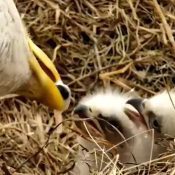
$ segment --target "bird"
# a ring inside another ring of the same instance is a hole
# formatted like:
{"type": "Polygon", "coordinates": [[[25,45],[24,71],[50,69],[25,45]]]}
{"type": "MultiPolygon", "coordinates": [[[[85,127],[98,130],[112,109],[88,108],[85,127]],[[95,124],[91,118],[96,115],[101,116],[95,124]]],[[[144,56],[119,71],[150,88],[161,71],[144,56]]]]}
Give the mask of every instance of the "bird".
{"type": "Polygon", "coordinates": [[[170,89],[172,90],[163,90],[152,96],[148,98],[134,98],[127,101],[127,104],[129,104],[133,106],[143,117],[147,126],[151,129],[154,129],[156,137],[163,137],[166,135],[170,136],[171,137],[175,137],[175,93],[175,89],[170,89]]]}
{"type": "MultiPolygon", "coordinates": [[[[106,140],[115,145],[121,145],[117,147],[121,162],[129,165],[138,164],[151,160],[158,156],[160,152],[158,146],[154,142],[152,147],[152,135],[148,131],[147,126],[136,109],[131,105],[125,103],[130,99],[135,98],[140,96],[136,95],[133,95],[133,93],[122,93],[118,90],[110,88],[106,89],[98,90],[96,92],[87,95],[81,99],[76,107],[75,106],[74,113],[76,114],[82,119],[87,118],[93,120],[87,123],[99,130],[97,131],[103,132],[106,140]]],[[[78,128],[82,127],[80,126],[78,121],[78,128]]]]}
{"type": "Polygon", "coordinates": [[[69,87],[65,84],[63,82],[60,76],[53,63],[43,51],[33,42],[28,33],[13,0],[2,0],[0,3],[0,67],[0,97],[10,94],[17,94],[38,101],[51,108],[56,109],[59,111],[63,111],[67,109],[69,105],[71,96],[71,92],[69,87]]]}

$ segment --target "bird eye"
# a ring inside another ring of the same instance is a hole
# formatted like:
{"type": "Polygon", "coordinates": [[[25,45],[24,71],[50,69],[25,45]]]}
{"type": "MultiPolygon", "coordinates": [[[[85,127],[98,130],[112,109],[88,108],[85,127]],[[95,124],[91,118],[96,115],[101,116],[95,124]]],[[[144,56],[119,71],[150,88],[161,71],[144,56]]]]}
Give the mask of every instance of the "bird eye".
{"type": "Polygon", "coordinates": [[[105,120],[107,118],[103,117],[103,116],[100,112],[97,117],[100,119],[104,119],[105,120]]]}
{"type": "Polygon", "coordinates": [[[92,110],[93,109],[89,108],[89,112],[92,112],[92,110]]]}
{"type": "Polygon", "coordinates": [[[151,117],[149,123],[150,123],[150,127],[154,129],[159,132],[160,132],[161,127],[159,121],[158,123],[158,119],[157,121],[156,118],[151,117]]]}
{"type": "Polygon", "coordinates": [[[154,120],[153,123],[154,128],[158,128],[159,126],[159,124],[157,120],[154,120]]]}

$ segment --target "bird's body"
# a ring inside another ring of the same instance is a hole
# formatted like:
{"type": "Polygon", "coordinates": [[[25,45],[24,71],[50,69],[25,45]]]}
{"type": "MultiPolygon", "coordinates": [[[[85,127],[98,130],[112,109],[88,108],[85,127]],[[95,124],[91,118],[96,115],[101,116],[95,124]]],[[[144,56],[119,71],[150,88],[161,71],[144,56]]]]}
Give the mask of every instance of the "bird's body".
{"type": "Polygon", "coordinates": [[[115,90],[107,89],[107,90],[95,93],[91,95],[88,95],[81,100],[75,109],[75,113],[77,113],[81,118],[85,118],[85,117],[97,120],[101,129],[104,134],[105,138],[111,143],[115,145],[121,145],[117,147],[120,155],[120,159],[123,163],[136,164],[142,163],[147,161],[158,156],[159,151],[158,150],[158,146],[154,144],[154,139],[152,142],[152,136],[147,130],[147,128],[143,122],[139,119],[139,115],[137,111],[129,105],[126,105],[127,100],[134,97],[127,94],[123,94],[115,90]]]}
{"type": "Polygon", "coordinates": [[[0,96],[11,94],[17,94],[25,96],[29,98],[37,100],[47,105],[52,108],[57,109],[61,111],[68,107],[70,99],[70,91],[67,86],[63,84],[58,73],[53,64],[43,51],[36,46],[29,37],[21,19],[13,0],[1,0],[0,3],[0,96]],[[66,100],[65,98],[65,91],[66,93],[66,100]],[[56,81],[58,85],[56,87],[56,81]],[[42,66],[39,64],[42,63],[42,66]]]}
{"type": "Polygon", "coordinates": [[[129,104],[133,105],[140,113],[144,118],[146,122],[149,127],[154,129],[156,134],[156,135],[163,136],[162,134],[166,134],[170,136],[175,136],[175,91],[173,90],[169,91],[165,90],[165,91],[160,92],[154,96],[151,97],[146,99],[131,99],[133,100],[129,101],[129,104]],[[137,104],[137,105],[134,104],[138,103],[137,104]]]}
{"type": "Polygon", "coordinates": [[[0,22],[1,20],[0,27],[0,96],[2,96],[8,94],[13,93],[19,89],[23,84],[27,83],[30,78],[32,74],[32,73],[29,67],[28,60],[28,59],[32,57],[32,53],[29,49],[28,45],[27,38],[24,37],[26,34],[22,23],[16,8],[12,0],[4,0],[0,1],[0,22]]]}

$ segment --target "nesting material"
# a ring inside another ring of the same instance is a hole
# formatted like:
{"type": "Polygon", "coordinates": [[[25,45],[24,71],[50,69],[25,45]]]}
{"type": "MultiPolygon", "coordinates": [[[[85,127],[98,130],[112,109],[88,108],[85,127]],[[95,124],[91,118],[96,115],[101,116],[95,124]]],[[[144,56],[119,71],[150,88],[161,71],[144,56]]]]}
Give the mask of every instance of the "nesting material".
{"type": "MultiPolygon", "coordinates": [[[[167,87],[171,88],[174,87],[175,77],[175,43],[174,39],[175,29],[175,5],[174,1],[164,0],[159,1],[135,0],[118,1],[114,0],[73,0],[15,0],[17,6],[31,36],[35,43],[46,52],[55,64],[61,75],[63,80],[71,87],[73,97],[71,105],[67,112],[63,114],[63,123],[59,124],[56,128],[63,127],[60,133],[56,132],[53,112],[42,106],[22,98],[12,99],[13,100],[5,99],[0,102],[0,171],[3,174],[33,174],[37,175],[48,174],[70,174],[70,170],[74,168],[75,159],[79,149],[79,144],[75,142],[77,134],[70,118],[72,110],[80,98],[95,87],[112,85],[127,91],[133,88],[143,96],[150,96],[167,87]]],[[[174,174],[174,140],[172,140],[163,161],[156,160],[143,166],[139,165],[133,168],[123,169],[122,166],[118,166],[118,157],[108,161],[109,166],[106,169],[91,173],[94,174],[153,174],[157,173],[162,174],[174,174]]],[[[101,155],[104,155],[104,150],[101,155]]]]}

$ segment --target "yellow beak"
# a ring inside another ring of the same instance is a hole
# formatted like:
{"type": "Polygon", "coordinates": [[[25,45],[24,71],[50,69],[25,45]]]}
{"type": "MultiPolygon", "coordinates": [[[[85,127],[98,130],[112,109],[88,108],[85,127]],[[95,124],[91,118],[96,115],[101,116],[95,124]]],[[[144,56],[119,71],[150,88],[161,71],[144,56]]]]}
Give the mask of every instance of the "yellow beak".
{"type": "Polygon", "coordinates": [[[60,80],[61,80],[60,76],[54,65],[47,55],[36,45],[34,44],[32,40],[28,37],[28,39],[29,47],[30,47],[32,51],[38,59],[38,62],[39,60],[41,64],[39,65],[44,67],[42,68],[45,69],[50,76],[51,79],[55,82],[59,81],[60,80]]]}
{"type": "Polygon", "coordinates": [[[30,93],[28,96],[54,109],[56,109],[60,111],[64,110],[65,105],[66,105],[64,100],[59,90],[56,86],[55,83],[59,80],[61,80],[60,76],[55,67],[51,61],[47,56],[40,48],[36,46],[30,38],[28,38],[28,41],[30,49],[31,49],[35,56],[29,59],[29,64],[33,74],[32,76],[34,77],[35,81],[32,81],[32,85],[29,85],[33,91],[32,96],[30,93]],[[34,87],[35,85],[35,89],[34,87]]]}

